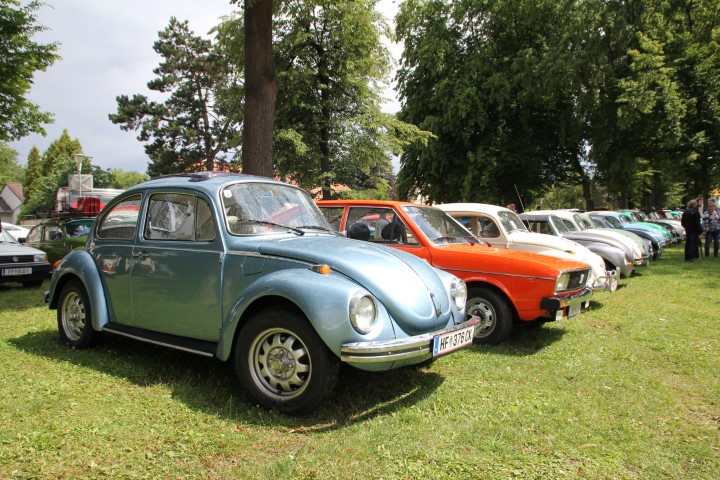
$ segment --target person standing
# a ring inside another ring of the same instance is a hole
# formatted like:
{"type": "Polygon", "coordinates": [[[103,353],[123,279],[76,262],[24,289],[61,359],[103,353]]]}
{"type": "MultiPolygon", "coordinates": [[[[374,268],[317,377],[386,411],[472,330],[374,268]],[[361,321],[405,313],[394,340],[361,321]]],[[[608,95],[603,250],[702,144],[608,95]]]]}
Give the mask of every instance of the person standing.
{"type": "Polygon", "coordinates": [[[685,254],[685,262],[694,262],[698,260],[699,256],[699,237],[702,232],[702,219],[697,207],[697,200],[693,199],[688,202],[687,207],[681,217],[681,224],[685,229],[686,233],[685,254]]]}
{"type": "Polygon", "coordinates": [[[710,200],[708,204],[708,210],[702,214],[703,222],[703,228],[705,235],[705,258],[709,257],[709,250],[711,242],[713,243],[714,253],[714,257],[717,258],[720,245],[720,212],[718,212],[716,204],[714,200],[710,200]]]}

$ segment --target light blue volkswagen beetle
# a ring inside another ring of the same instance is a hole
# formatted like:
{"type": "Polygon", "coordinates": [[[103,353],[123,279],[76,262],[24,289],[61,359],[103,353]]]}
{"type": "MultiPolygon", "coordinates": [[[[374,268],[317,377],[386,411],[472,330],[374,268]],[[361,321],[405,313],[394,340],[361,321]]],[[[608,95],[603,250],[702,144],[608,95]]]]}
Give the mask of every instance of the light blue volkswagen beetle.
{"type": "Polygon", "coordinates": [[[403,252],[344,238],[333,232],[308,194],[302,189],[271,179],[234,174],[206,172],[157,178],[129,189],[109,203],[93,225],[85,250],[69,253],[55,271],[46,299],[56,312],[60,338],[72,348],[90,347],[102,333],[113,333],[234,363],[242,386],[261,406],[299,415],[318,406],[336,382],[340,361],[368,371],[381,371],[427,361],[471,343],[477,321],[465,317],[466,288],[463,281],[403,252]]]}

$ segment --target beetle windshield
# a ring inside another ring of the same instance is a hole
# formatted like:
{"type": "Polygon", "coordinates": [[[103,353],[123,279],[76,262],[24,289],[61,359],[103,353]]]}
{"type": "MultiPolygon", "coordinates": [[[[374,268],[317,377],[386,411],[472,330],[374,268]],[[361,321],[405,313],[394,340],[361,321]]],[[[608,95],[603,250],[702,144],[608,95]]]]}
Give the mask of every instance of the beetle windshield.
{"type": "Polygon", "coordinates": [[[528,230],[522,221],[519,217],[515,212],[507,211],[499,211],[498,216],[500,221],[503,226],[508,233],[511,233],[515,231],[524,232],[528,232],[528,230]]]}
{"type": "MultiPolygon", "coordinates": [[[[549,218],[549,220],[554,227],[556,231],[561,234],[566,233],[577,230],[574,228],[570,229],[567,223],[565,222],[559,217],[552,215],[549,218]]],[[[571,223],[570,221],[570,225],[572,225],[571,223]]]]}
{"type": "Polygon", "coordinates": [[[332,231],[323,215],[307,193],[298,188],[283,184],[256,182],[258,183],[237,183],[226,186],[221,193],[227,225],[230,233],[238,235],[247,234],[270,234],[290,231],[302,235],[305,230],[332,231]]]}
{"type": "Polygon", "coordinates": [[[432,207],[423,207],[406,205],[401,208],[407,213],[417,226],[430,241],[436,244],[453,244],[480,243],[475,237],[456,220],[443,211],[432,207]]]}

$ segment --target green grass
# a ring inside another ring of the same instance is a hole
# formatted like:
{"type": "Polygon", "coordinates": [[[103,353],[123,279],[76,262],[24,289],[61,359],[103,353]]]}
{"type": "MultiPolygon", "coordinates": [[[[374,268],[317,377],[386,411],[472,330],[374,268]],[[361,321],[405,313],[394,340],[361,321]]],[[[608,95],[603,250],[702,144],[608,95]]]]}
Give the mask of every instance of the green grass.
{"type": "Polygon", "coordinates": [[[682,247],[672,247],[663,258],[630,279],[623,279],[617,293],[595,293],[589,313],[538,329],[516,329],[510,340],[496,347],[475,346],[440,359],[430,367],[370,375],[345,370],[334,394],[320,409],[307,417],[289,417],[255,407],[240,390],[230,367],[219,362],[113,337],[91,350],[71,350],[59,343],[54,311],[49,311],[42,302],[42,289],[0,287],[0,479],[155,478],[169,479],[302,478],[375,479],[454,478],[513,479],[720,479],[720,260],[707,259],[692,265],[682,262],[682,247]]]}

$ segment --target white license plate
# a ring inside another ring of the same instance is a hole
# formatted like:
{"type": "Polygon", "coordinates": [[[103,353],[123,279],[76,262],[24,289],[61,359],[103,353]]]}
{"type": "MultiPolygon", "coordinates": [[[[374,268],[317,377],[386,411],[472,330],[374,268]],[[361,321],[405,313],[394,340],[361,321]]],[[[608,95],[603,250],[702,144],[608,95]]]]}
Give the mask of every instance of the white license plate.
{"type": "Polygon", "coordinates": [[[32,274],[32,268],[10,268],[6,269],[2,269],[2,275],[5,276],[15,276],[32,274]]]}
{"type": "Polygon", "coordinates": [[[572,317],[577,315],[581,313],[582,302],[577,304],[569,306],[568,315],[568,317],[572,317]]]}
{"type": "Polygon", "coordinates": [[[434,337],[433,346],[433,356],[436,357],[468,345],[471,344],[474,336],[475,326],[470,326],[459,330],[438,335],[434,337]]]}

